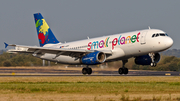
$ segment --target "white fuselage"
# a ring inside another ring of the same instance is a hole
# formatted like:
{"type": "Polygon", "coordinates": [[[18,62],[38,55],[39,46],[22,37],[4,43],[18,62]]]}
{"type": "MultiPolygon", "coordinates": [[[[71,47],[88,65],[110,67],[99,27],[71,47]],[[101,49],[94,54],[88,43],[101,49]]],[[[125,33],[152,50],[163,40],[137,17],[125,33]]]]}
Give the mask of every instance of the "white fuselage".
{"type": "MultiPolygon", "coordinates": [[[[76,50],[76,49],[95,50],[101,51],[102,50],[110,50],[112,51],[112,55],[108,56],[106,59],[106,61],[111,61],[127,59],[133,57],[144,55],[145,55],[152,52],[155,53],[165,50],[171,47],[173,43],[173,41],[169,36],[168,37],[164,31],[156,29],[146,29],[148,30],[143,30],[130,32],[119,34],[112,35],[83,40],[65,43],[53,44],[47,44],[43,47],[61,48],[70,49],[76,50]],[[153,34],[155,34],[153,38],[153,34]],[[157,35],[156,34],[159,34],[159,36],[157,35]]],[[[69,64],[80,64],[79,59],[75,59],[75,57],[61,55],[56,58],[54,58],[55,56],[55,54],[50,54],[46,53],[43,55],[39,57],[46,60],[69,64]]]]}

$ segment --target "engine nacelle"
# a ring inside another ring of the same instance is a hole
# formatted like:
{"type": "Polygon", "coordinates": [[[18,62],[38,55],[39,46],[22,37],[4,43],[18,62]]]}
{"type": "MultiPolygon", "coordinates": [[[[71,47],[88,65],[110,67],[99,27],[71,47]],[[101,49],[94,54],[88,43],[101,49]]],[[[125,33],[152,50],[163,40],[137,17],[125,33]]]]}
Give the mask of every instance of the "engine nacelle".
{"type": "Polygon", "coordinates": [[[103,52],[98,51],[91,53],[87,54],[80,59],[80,62],[87,65],[93,65],[100,64],[104,62],[105,62],[106,58],[106,56],[103,52]]]}
{"type": "MultiPolygon", "coordinates": [[[[139,56],[135,58],[135,63],[138,65],[150,65],[152,62],[151,57],[148,55],[142,55],[144,56],[139,56]]],[[[160,54],[158,53],[156,53],[154,57],[154,62],[157,63],[159,62],[160,58],[160,54]]]]}

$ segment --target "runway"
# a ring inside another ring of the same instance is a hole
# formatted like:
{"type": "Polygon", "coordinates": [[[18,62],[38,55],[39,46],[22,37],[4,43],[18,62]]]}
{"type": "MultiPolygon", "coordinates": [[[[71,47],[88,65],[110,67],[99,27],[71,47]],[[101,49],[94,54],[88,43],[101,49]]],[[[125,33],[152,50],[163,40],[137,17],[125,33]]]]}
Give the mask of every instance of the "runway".
{"type": "Polygon", "coordinates": [[[35,67],[31,68],[31,67],[26,68],[25,66],[24,68],[18,67],[20,68],[14,67],[8,67],[4,68],[0,68],[0,77],[32,77],[41,77],[50,76],[54,77],[59,76],[180,76],[180,72],[166,71],[155,71],[137,70],[130,70],[128,74],[126,75],[122,75],[118,74],[117,70],[115,69],[111,70],[107,69],[93,69],[93,71],[91,75],[83,75],[81,72],[81,68],[76,69],[72,68],[51,68],[45,67],[39,68],[35,67]]]}

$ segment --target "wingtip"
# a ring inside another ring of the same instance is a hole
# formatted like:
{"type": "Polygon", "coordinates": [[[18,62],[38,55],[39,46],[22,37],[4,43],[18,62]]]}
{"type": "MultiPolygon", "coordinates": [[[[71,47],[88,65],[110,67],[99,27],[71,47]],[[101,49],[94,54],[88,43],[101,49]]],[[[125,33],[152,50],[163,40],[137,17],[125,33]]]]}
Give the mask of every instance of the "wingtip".
{"type": "Polygon", "coordinates": [[[5,46],[6,49],[8,45],[8,44],[4,42],[5,46]]]}

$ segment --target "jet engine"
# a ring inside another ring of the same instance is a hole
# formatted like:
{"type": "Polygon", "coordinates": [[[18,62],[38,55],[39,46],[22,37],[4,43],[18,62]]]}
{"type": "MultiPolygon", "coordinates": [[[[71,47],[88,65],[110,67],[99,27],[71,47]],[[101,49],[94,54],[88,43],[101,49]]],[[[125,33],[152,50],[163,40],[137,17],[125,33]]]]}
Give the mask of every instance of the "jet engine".
{"type": "Polygon", "coordinates": [[[87,65],[93,65],[100,64],[104,62],[105,62],[106,58],[106,57],[105,53],[99,51],[95,51],[97,52],[94,52],[87,54],[80,59],[80,62],[87,65]]]}
{"type": "MultiPolygon", "coordinates": [[[[150,65],[152,62],[152,60],[150,56],[148,55],[142,55],[144,56],[139,56],[135,58],[135,63],[138,65],[150,65]]],[[[158,53],[157,52],[154,56],[154,62],[157,63],[159,62],[160,58],[160,54],[158,53]]]]}

